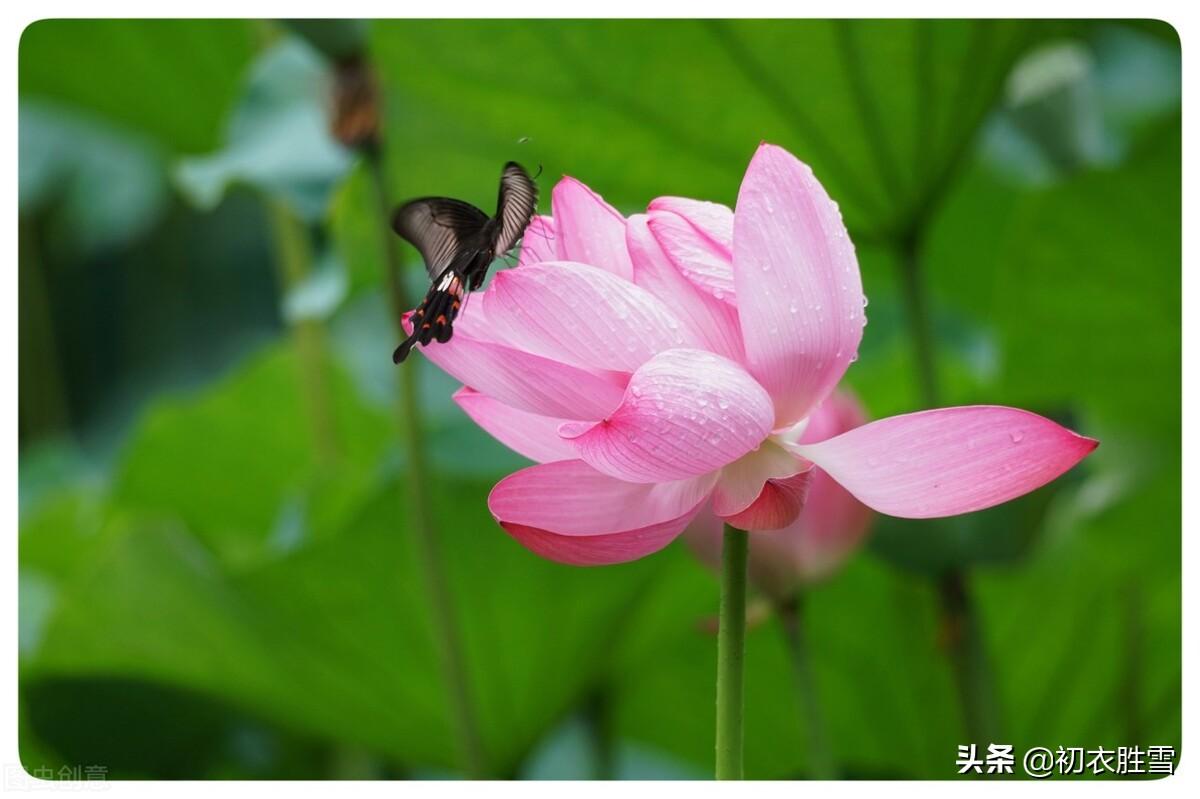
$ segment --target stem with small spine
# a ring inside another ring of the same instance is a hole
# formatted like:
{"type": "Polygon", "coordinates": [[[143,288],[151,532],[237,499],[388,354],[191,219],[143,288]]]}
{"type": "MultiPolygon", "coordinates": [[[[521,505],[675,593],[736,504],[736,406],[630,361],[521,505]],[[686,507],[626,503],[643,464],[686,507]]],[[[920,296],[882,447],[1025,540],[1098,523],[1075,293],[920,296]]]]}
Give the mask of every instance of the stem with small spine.
{"type": "Polygon", "coordinates": [[[748,555],[748,534],[726,524],[723,538],[716,697],[716,752],[715,775],[717,780],[741,780],[744,775],[744,676],[748,555]]]}

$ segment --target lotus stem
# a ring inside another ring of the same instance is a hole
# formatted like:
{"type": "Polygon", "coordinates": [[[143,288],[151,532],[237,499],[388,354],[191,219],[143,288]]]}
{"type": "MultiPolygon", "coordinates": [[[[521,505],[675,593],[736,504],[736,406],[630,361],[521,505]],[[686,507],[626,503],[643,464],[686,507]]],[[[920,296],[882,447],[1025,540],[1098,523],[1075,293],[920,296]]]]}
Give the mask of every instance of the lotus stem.
{"type": "Polygon", "coordinates": [[[723,540],[718,642],[715,775],[717,780],[741,780],[744,775],[744,676],[748,558],[748,535],[744,532],[726,524],[723,540]]]}
{"type": "MultiPolygon", "coordinates": [[[[311,319],[302,319],[291,323],[291,332],[300,369],[301,390],[307,404],[315,453],[319,464],[325,468],[335,462],[338,456],[337,438],[324,364],[324,330],[321,322],[311,319]]],[[[313,257],[307,229],[291,209],[278,199],[266,198],[271,227],[281,298],[285,298],[307,278],[311,271],[313,257]]]]}
{"type": "MultiPolygon", "coordinates": [[[[397,412],[408,468],[405,484],[419,562],[432,612],[432,618],[441,670],[446,679],[454,732],[464,773],[471,779],[482,779],[486,773],[486,763],[466,669],[464,652],[454,611],[444,559],[429,498],[431,489],[426,483],[428,469],[419,401],[419,373],[414,362],[398,369],[400,389],[397,412]]],[[[396,239],[386,227],[391,212],[379,149],[374,147],[364,153],[378,205],[387,258],[386,266],[390,304],[398,335],[405,336],[400,323],[401,315],[410,308],[402,278],[402,269],[396,239]]]]}
{"type": "Polygon", "coordinates": [[[787,642],[793,669],[793,675],[807,742],[807,754],[810,776],[815,779],[830,780],[837,778],[837,769],[834,763],[826,732],[825,720],[821,710],[813,672],[810,650],[805,627],[804,598],[802,593],[797,593],[792,599],[779,605],[777,611],[787,642]]]}
{"type": "MultiPolygon", "coordinates": [[[[989,742],[996,731],[996,701],[987,655],[983,641],[982,622],[970,595],[967,576],[961,567],[952,567],[934,580],[939,599],[941,624],[956,683],[966,734],[971,742],[982,745],[989,742]]],[[[927,309],[925,285],[922,281],[919,234],[914,233],[901,240],[900,275],[917,368],[922,403],[924,407],[937,407],[939,394],[930,316],[927,309]]]]}

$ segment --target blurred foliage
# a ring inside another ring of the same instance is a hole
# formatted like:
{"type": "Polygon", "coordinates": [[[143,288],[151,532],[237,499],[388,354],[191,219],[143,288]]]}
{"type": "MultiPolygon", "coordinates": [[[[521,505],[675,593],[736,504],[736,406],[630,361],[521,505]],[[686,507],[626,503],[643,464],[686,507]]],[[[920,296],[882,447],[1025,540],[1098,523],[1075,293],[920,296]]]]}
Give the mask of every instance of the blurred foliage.
{"type": "Polygon", "coordinates": [[[255,50],[255,23],[208,20],[44,20],[28,26],[21,37],[19,70],[21,95],[51,98],[97,114],[149,136],[173,153],[200,152],[215,145],[220,125],[237,94],[242,75],[255,50]]]}
{"type": "Polygon", "coordinates": [[[153,145],[123,131],[115,131],[92,118],[73,114],[61,106],[42,101],[23,102],[19,110],[20,176],[19,202],[22,215],[47,214],[54,240],[81,251],[72,255],[87,255],[124,244],[148,232],[162,217],[169,199],[163,173],[163,156],[153,145]]]}
{"type": "Polygon", "coordinates": [[[293,211],[308,220],[321,217],[328,205],[330,191],[351,165],[351,155],[330,136],[327,107],[331,85],[325,64],[319,55],[301,41],[291,37],[276,44],[254,62],[242,96],[227,125],[224,148],[215,154],[181,159],[176,174],[183,192],[201,208],[211,208],[218,204],[228,184],[242,182],[285,201],[293,211]]]}
{"type": "MultiPolygon", "coordinates": [[[[876,417],[921,407],[896,268],[915,253],[927,278],[942,401],[1010,403],[1061,418],[1104,443],[1083,469],[1019,502],[961,519],[927,524],[881,519],[869,549],[806,598],[816,677],[836,759],[847,777],[948,777],[964,737],[930,576],[952,566],[972,575],[1001,702],[1001,740],[1023,746],[1180,745],[1180,162],[1179,41],[1165,24],[956,21],[401,21],[343,24],[164,21],[39,21],[24,32],[20,54],[21,747],[26,766],[97,763],[127,777],[427,777],[454,774],[457,764],[424,588],[404,519],[406,464],[397,443],[392,328],[383,294],[384,222],[367,171],[324,132],[331,72],[318,51],[341,59],[366,42],[386,95],[385,160],[390,201],[436,191],[491,207],[496,169],[510,157],[543,168],[543,196],[559,173],[574,173],[627,213],[666,193],[731,201],[756,142],[776,140],[810,163],[841,206],[858,244],[871,321],[849,380],[876,417]],[[306,274],[289,276],[279,262],[281,228],[302,239],[306,274]]],[[[418,358],[438,520],[490,772],[503,777],[706,777],[711,763],[715,641],[702,624],[716,609],[716,583],[680,546],[631,565],[584,571],[538,560],[496,528],[484,501],[492,483],[523,462],[473,426],[448,399],[454,383],[418,358]]],[[[751,777],[804,777],[807,767],[790,668],[775,618],[753,628],[748,649],[747,763],[751,777]]]]}

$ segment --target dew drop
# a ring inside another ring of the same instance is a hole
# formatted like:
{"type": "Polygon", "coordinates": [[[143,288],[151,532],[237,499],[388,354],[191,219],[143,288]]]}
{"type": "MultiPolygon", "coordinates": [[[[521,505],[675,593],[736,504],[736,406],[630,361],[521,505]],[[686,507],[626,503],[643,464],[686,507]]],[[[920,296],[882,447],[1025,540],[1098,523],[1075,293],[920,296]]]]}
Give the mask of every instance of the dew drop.
{"type": "Polygon", "coordinates": [[[1024,433],[1019,431],[1012,431],[1009,435],[1010,439],[1014,444],[1019,443],[1024,439],[1024,433]]]}

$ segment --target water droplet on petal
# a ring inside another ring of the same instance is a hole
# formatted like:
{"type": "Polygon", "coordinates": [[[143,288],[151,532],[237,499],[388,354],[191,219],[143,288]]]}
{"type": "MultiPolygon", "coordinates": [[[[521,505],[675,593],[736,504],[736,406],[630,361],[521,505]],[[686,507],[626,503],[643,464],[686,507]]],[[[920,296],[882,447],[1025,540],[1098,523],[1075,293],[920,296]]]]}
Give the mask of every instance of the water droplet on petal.
{"type": "Polygon", "coordinates": [[[1014,444],[1022,441],[1024,437],[1024,433],[1020,431],[1012,431],[1009,435],[1010,439],[1014,444]]]}

